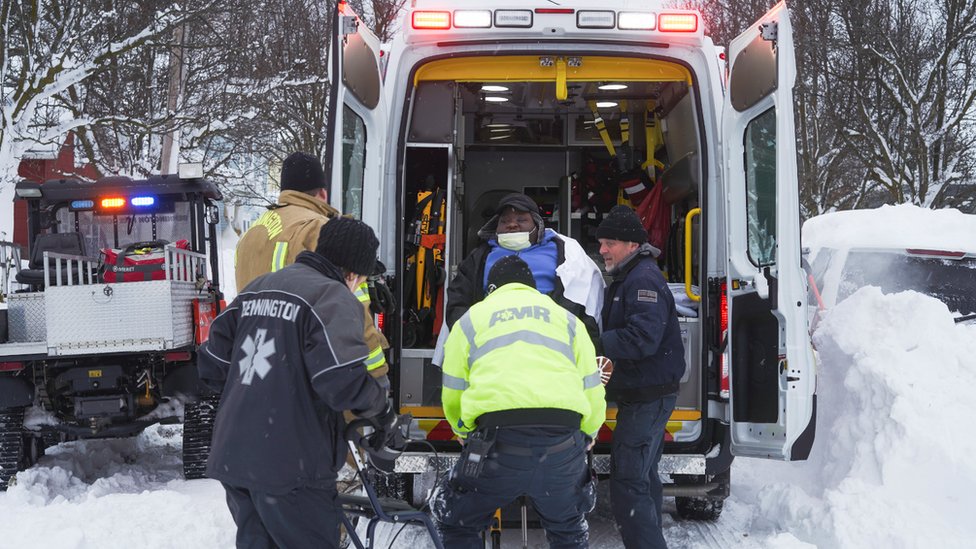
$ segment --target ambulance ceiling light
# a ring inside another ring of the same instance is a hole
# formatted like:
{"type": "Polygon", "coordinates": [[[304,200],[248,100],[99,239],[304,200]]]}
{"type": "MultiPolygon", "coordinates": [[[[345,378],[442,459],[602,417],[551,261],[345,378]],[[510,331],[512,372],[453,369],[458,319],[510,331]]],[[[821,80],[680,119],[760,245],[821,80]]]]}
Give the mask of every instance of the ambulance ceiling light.
{"type": "Polygon", "coordinates": [[[614,84],[606,84],[598,86],[598,89],[606,91],[618,91],[623,90],[628,88],[627,84],[612,83],[614,84]]]}
{"type": "Polygon", "coordinates": [[[492,21],[492,13],[488,10],[459,10],[454,12],[454,28],[490,28],[492,21]]]}
{"type": "Polygon", "coordinates": [[[698,29],[698,15],[691,13],[665,13],[659,15],[658,27],[661,32],[696,32],[698,29]]]}
{"type": "Polygon", "coordinates": [[[497,93],[510,91],[508,87],[499,85],[490,85],[486,84],[481,86],[480,90],[483,92],[490,92],[497,93]]]}
{"type": "Polygon", "coordinates": [[[485,102],[500,103],[508,102],[510,98],[499,96],[485,96],[484,98],[485,102]]]}
{"type": "Polygon", "coordinates": [[[622,12],[618,14],[617,25],[619,29],[626,30],[654,30],[656,26],[656,14],[649,12],[622,12]]]}
{"type": "Polygon", "coordinates": [[[615,13],[612,11],[581,11],[577,13],[577,28],[600,29],[610,29],[614,27],[615,21],[615,13]]]}
{"type": "Polygon", "coordinates": [[[494,26],[508,28],[529,28],[533,26],[533,14],[531,10],[495,10],[494,15],[494,26]]]}
{"type": "Polygon", "coordinates": [[[600,101],[595,104],[599,108],[610,108],[617,107],[618,103],[617,102],[609,101],[600,101]]]}
{"type": "Polygon", "coordinates": [[[422,30],[446,30],[450,28],[451,24],[451,13],[446,11],[416,11],[412,13],[412,28],[422,30]]]}

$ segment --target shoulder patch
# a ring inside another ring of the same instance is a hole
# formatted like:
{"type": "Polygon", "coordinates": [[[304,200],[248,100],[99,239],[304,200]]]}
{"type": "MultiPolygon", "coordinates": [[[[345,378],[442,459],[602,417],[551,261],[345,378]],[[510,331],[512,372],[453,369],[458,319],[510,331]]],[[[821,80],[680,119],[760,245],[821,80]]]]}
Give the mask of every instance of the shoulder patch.
{"type": "Polygon", "coordinates": [[[648,290],[639,289],[637,292],[637,302],[644,302],[657,303],[658,298],[657,296],[657,292],[653,290],[648,290]]]}

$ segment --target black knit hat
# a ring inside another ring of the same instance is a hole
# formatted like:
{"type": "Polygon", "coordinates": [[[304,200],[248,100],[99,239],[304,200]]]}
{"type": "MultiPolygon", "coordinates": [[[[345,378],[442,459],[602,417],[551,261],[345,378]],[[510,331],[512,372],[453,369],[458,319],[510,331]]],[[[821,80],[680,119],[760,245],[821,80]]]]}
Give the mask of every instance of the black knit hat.
{"type": "Polygon", "coordinates": [[[295,152],[288,156],[282,164],[280,179],[280,190],[309,191],[326,188],[325,176],[322,165],[317,157],[303,152],[295,152]]]}
{"type": "Polygon", "coordinates": [[[374,272],[377,260],[376,256],[379,243],[373,230],[364,222],[350,218],[340,217],[328,221],[320,230],[316,252],[324,257],[336,266],[358,275],[368,275],[374,272]]]}
{"type": "Polygon", "coordinates": [[[516,255],[509,255],[498,260],[492,267],[489,272],[487,279],[490,290],[503,286],[510,283],[521,283],[536,289],[535,278],[526,262],[516,255]]]}
{"type": "Polygon", "coordinates": [[[500,214],[506,209],[510,207],[517,211],[539,213],[539,206],[533,199],[522,193],[515,192],[504,196],[499,202],[496,210],[496,214],[500,214]]]}
{"type": "Polygon", "coordinates": [[[597,228],[596,233],[597,238],[611,239],[621,241],[634,242],[640,244],[647,242],[648,234],[637,214],[629,207],[625,205],[618,205],[613,207],[597,228]]]}

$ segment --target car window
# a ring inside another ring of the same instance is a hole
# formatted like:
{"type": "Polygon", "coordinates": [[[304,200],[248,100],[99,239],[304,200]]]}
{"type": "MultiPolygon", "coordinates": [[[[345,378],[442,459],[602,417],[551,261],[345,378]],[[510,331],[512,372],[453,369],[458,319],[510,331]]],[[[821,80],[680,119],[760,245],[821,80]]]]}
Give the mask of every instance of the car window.
{"type": "MultiPolygon", "coordinates": [[[[811,265],[810,272],[816,284],[818,292],[822,293],[825,285],[824,276],[836,252],[835,249],[826,248],[819,251],[811,265]]],[[[816,295],[811,287],[808,292],[808,305],[819,305],[816,295]]]]}
{"type": "Polygon", "coordinates": [[[185,202],[175,202],[171,212],[148,214],[97,215],[92,211],[71,212],[66,207],[56,211],[60,232],[72,232],[76,230],[82,235],[87,255],[91,256],[104,248],[120,248],[134,243],[161,240],[175,242],[182,239],[191,240],[190,204],[185,202]]]}
{"type": "Polygon", "coordinates": [[[869,285],[880,287],[883,293],[895,293],[908,290],[914,290],[937,298],[944,302],[951,311],[967,314],[976,312],[976,259],[968,258],[957,260],[915,256],[879,251],[852,251],[848,256],[843,269],[838,290],[838,303],[862,287],[869,285]]]}

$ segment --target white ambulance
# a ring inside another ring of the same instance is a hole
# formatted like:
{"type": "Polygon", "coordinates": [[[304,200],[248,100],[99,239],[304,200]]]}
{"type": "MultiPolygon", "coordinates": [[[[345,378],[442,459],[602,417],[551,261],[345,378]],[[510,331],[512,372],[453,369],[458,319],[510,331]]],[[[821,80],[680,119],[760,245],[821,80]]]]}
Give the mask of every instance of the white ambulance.
{"type": "MultiPolygon", "coordinates": [[[[396,405],[415,416],[414,432],[430,443],[412,447],[397,462],[399,489],[419,501],[459,451],[439,405],[441,372],[431,364],[436,339],[443,328],[444,290],[464,257],[478,244],[477,233],[503,195],[517,190],[535,198],[548,226],[577,240],[600,264],[593,230],[611,205],[628,202],[653,219],[662,267],[683,307],[680,319],[687,363],[677,407],[669,421],[660,473],[681,517],[716,519],[728,494],[732,456],[802,461],[815,440],[816,364],[807,329],[805,276],[801,266],[792,87],[795,70],[791,28],[785,3],[779,3],[729,45],[727,57],[705,34],[699,12],[650,7],[647,1],[481,1],[411,0],[395,41],[382,47],[346,4],[339,3],[331,54],[332,93],[329,133],[335,148],[329,167],[332,204],[375,227],[397,305],[377,318],[389,340],[396,405]]],[[[596,446],[595,469],[607,474],[615,410],[612,405],[596,446]]]]}

